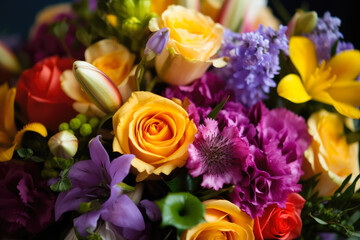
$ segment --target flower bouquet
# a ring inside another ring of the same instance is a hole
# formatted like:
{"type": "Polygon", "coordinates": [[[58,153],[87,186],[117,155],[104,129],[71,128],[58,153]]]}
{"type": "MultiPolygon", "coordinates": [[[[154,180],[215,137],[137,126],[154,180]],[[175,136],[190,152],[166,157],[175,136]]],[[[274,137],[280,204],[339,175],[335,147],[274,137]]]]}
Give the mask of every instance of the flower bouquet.
{"type": "Polygon", "coordinates": [[[304,239],[356,239],[360,238],[359,146],[360,134],[358,127],[360,97],[360,55],[339,31],[340,19],[327,12],[322,16],[313,11],[298,10],[289,21],[282,24],[275,18],[265,1],[227,0],[184,1],[180,0],[80,0],[73,3],[50,6],[39,13],[27,41],[13,49],[5,40],[0,43],[0,189],[0,237],[6,239],[304,239]]]}

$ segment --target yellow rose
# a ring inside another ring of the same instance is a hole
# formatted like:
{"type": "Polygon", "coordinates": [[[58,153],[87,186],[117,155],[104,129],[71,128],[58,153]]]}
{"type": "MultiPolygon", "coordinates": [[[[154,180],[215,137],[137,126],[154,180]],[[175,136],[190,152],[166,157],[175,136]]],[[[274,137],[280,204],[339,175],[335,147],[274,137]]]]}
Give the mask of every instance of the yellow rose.
{"type": "Polygon", "coordinates": [[[138,173],[136,180],[140,182],[152,174],[158,175],[162,173],[168,175],[174,168],[184,166],[188,157],[187,151],[189,144],[193,142],[197,131],[195,124],[189,118],[187,113],[183,107],[173,101],[149,92],[133,92],[131,96],[128,100],[113,116],[113,128],[115,132],[115,136],[113,144],[113,149],[123,154],[133,154],[136,156],[131,163],[138,173]]]}
{"type": "Polygon", "coordinates": [[[206,209],[205,217],[206,223],[201,223],[194,227],[182,233],[181,238],[182,240],[211,239],[234,239],[249,240],[254,239],[253,228],[253,219],[245,213],[240,210],[237,206],[230,202],[226,200],[218,200],[212,199],[204,202],[206,209]]]}
{"type": "Polygon", "coordinates": [[[165,50],[155,59],[155,66],[158,74],[162,79],[168,83],[176,85],[183,85],[187,84],[203,75],[212,62],[209,58],[213,57],[220,48],[224,29],[221,25],[216,23],[210,18],[193,9],[189,9],[176,5],[170,5],[167,10],[163,12],[160,18],[154,18],[150,20],[149,27],[152,32],[167,27],[170,29],[170,37],[165,50]]]}
{"type": "MultiPolygon", "coordinates": [[[[133,66],[135,59],[135,55],[130,52],[127,48],[116,41],[112,39],[104,39],[88,47],[85,52],[85,60],[90,63],[103,72],[113,81],[118,88],[123,102],[127,100],[135,89],[135,79],[133,76],[135,72],[135,67],[133,66]]],[[[106,115],[92,103],[80,86],[73,74],[72,70],[68,70],[64,71],[60,79],[63,91],[71,98],[76,101],[73,106],[76,111],[92,116],[102,117],[106,115]]]]}
{"type": "Polygon", "coordinates": [[[319,196],[328,196],[333,194],[336,189],[340,186],[342,182],[348,175],[352,173],[352,181],[359,173],[359,167],[358,156],[359,148],[358,143],[348,144],[344,133],[344,125],[346,121],[348,128],[353,128],[353,124],[350,119],[346,119],[338,114],[326,112],[324,109],[311,115],[307,122],[309,133],[313,136],[313,141],[310,147],[305,153],[305,160],[303,164],[303,169],[305,173],[304,177],[307,178],[313,176],[314,174],[321,173],[319,182],[315,190],[319,191],[319,196]]]}

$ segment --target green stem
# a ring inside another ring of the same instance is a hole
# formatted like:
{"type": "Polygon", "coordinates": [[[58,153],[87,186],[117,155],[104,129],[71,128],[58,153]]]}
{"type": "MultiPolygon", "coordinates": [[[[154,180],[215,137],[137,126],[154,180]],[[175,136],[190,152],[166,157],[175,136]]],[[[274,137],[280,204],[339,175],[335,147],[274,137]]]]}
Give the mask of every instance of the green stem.
{"type": "Polygon", "coordinates": [[[288,23],[290,21],[291,17],[288,11],[287,10],[280,1],[281,0],[271,0],[272,4],[273,5],[275,10],[284,23],[288,23]]]}

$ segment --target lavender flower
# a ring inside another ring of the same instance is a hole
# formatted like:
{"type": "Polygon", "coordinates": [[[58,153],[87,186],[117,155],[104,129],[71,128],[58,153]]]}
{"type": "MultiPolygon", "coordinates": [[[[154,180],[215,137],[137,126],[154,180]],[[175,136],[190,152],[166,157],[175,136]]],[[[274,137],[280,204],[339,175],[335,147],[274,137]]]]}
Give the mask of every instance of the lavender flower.
{"type": "Polygon", "coordinates": [[[212,188],[216,190],[222,188],[224,184],[236,184],[236,175],[240,172],[239,163],[242,159],[242,156],[247,154],[248,145],[245,139],[241,139],[238,135],[238,130],[234,127],[226,127],[221,133],[218,128],[218,123],[214,120],[206,118],[205,121],[205,125],[201,125],[198,130],[194,143],[189,145],[189,158],[186,166],[193,177],[196,177],[202,175],[203,179],[201,186],[208,188],[212,188]]]}
{"type": "Polygon", "coordinates": [[[278,32],[270,28],[265,28],[261,25],[257,31],[246,33],[234,33],[229,30],[225,30],[222,46],[218,55],[229,57],[229,61],[226,67],[216,70],[216,74],[226,81],[226,87],[234,90],[238,101],[248,107],[252,106],[260,100],[266,99],[271,87],[277,86],[273,79],[280,69],[279,64],[279,56],[280,50],[287,51],[288,45],[288,41],[285,34],[286,26],[280,26],[278,32]]]}
{"type": "MultiPolygon", "coordinates": [[[[320,62],[324,59],[326,61],[330,59],[331,55],[331,50],[333,46],[338,40],[343,39],[343,34],[338,30],[341,24],[341,20],[336,17],[332,17],[329,12],[325,12],[322,18],[318,19],[316,26],[311,33],[306,35],[313,43],[315,45],[317,56],[318,61],[320,62]]],[[[353,49],[353,44],[339,41],[337,49],[337,53],[347,49],[353,49]]]]}
{"type": "Polygon", "coordinates": [[[145,227],[144,219],[140,211],[134,202],[126,195],[122,194],[123,190],[118,184],[121,183],[128,173],[130,168],[131,160],[135,157],[132,155],[123,155],[115,159],[110,163],[107,153],[101,144],[98,136],[92,140],[89,147],[91,160],[80,161],[73,165],[69,173],[69,177],[72,184],[72,188],[66,192],[62,192],[58,197],[55,206],[55,217],[57,221],[63,213],[72,210],[78,210],[81,203],[91,203],[90,211],[84,213],[74,220],[74,225],[82,236],[87,236],[87,230],[94,231],[97,225],[99,219],[109,222],[116,227],[120,228],[124,228],[137,231],[143,231],[145,227]]]}

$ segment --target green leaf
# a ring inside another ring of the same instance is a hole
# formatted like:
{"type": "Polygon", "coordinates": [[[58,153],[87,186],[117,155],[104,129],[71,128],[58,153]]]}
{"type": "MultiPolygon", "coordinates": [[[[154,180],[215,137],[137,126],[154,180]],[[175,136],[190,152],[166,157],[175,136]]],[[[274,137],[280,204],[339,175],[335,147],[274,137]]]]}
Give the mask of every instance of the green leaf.
{"type": "Polygon", "coordinates": [[[79,28],[76,32],[76,36],[79,41],[86,46],[90,46],[92,42],[92,35],[87,32],[84,28],[79,28]]]}
{"type": "Polygon", "coordinates": [[[192,193],[200,189],[200,185],[202,180],[202,177],[197,177],[195,178],[188,174],[187,170],[184,168],[182,168],[175,178],[172,179],[167,181],[165,179],[164,181],[168,187],[169,187],[172,192],[190,192],[192,193]]]}
{"type": "Polygon", "coordinates": [[[91,13],[89,9],[89,5],[87,0],[83,0],[75,2],[72,5],[72,10],[79,16],[85,19],[88,19],[90,17],[91,13]]]}
{"type": "Polygon", "coordinates": [[[71,167],[74,163],[74,159],[70,158],[71,159],[65,159],[57,157],[54,157],[53,159],[57,166],[62,169],[66,169],[71,167]]]}
{"type": "Polygon", "coordinates": [[[68,175],[70,168],[63,170],[62,174],[61,175],[61,179],[57,182],[53,184],[50,186],[51,190],[55,191],[56,192],[61,192],[69,190],[71,187],[71,182],[69,178],[68,179],[68,175]]]}
{"type": "Polygon", "coordinates": [[[352,214],[347,222],[348,225],[354,225],[360,218],[360,212],[359,210],[357,211],[352,214]]]}
{"type": "Polygon", "coordinates": [[[38,163],[42,162],[46,161],[45,160],[39,157],[35,156],[31,156],[29,159],[33,161],[38,163]]]}
{"type": "Polygon", "coordinates": [[[27,150],[28,149],[22,148],[21,148],[17,150],[17,154],[22,158],[25,158],[29,156],[29,154],[27,150]]]}
{"type": "Polygon", "coordinates": [[[355,191],[355,188],[356,184],[360,177],[360,173],[354,180],[350,186],[346,188],[346,189],[340,196],[336,198],[336,201],[342,202],[342,203],[346,204],[352,197],[355,191]]]}
{"type": "Polygon", "coordinates": [[[69,28],[68,24],[67,24],[65,19],[59,22],[54,22],[50,27],[52,32],[55,36],[56,37],[61,40],[64,40],[69,28]]]}
{"type": "Polygon", "coordinates": [[[325,221],[312,215],[313,214],[309,213],[309,216],[315,220],[317,222],[322,225],[327,225],[329,224],[325,221]]]}
{"type": "Polygon", "coordinates": [[[200,200],[193,195],[187,192],[181,193],[169,193],[167,196],[160,200],[156,201],[156,203],[159,207],[162,214],[162,226],[173,226],[177,228],[180,232],[193,227],[200,223],[205,221],[204,219],[205,209],[205,205],[202,204],[200,200]]]}
{"type": "Polygon", "coordinates": [[[221,109],[222,111],[222,109],[230,97],[229,95],[226,99],[219,104],[213,109],[212,110],[207,116],[207,117],[212,119],[216,119],[216,118],[218,115],[220,111],[221,109]]]}
{"type": "Polygon", "coordinates": [[[333,195],[336,196],[342,192],[348,182],[351,180],[352,174],[350,174],[350,175],[346,177],[344,181],[342,183],[340,187],[335,191],[333,195]]]}

